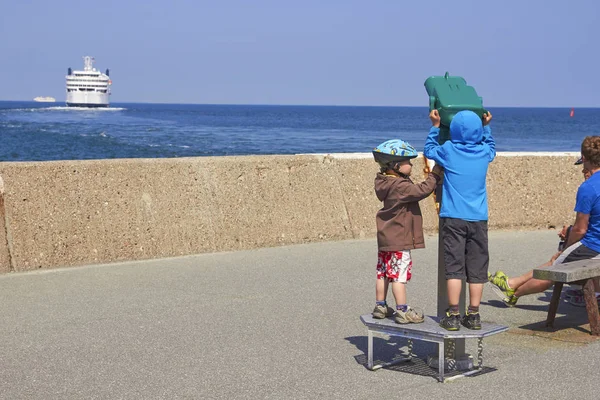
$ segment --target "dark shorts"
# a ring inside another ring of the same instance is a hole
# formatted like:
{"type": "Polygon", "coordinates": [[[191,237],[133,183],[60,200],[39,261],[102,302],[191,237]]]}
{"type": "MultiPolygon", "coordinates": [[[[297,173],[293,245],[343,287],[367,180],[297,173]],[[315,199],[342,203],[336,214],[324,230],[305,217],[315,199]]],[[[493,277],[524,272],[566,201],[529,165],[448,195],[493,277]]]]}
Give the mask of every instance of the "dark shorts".
{"type": "Polygon", "coordinates": [[[574,261],[592,259],[596,259],[600,258],[600,253],[597,252],[587,247],[580,242],[576,242],[563,251],[553,264],[554,265],[571,262],[574,261]]]}
{"type": "Polygon", "coordinates": [[[489,263],[488,242],[488,225],[487,221],[466,221],[461,219],[449,218],[441,218],[443,247],[444,252],[445,274],[446,279],[465,279],[469,283],[486,283],[489,263]]]}

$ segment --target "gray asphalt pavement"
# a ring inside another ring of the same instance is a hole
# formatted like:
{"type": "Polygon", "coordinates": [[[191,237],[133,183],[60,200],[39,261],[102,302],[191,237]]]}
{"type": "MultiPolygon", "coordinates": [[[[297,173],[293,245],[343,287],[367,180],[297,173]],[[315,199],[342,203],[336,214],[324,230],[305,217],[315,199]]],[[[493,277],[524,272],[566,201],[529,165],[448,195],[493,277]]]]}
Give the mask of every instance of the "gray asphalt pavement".
{"type": "MultiPolygon", "coordinates": [[[[551,291],[522,299],[516,309],[505,309],[487,286],[481,310],[483,320],[511,326],[509,332],[485,339],[485,374],[444,384],[437,383],[434,371],[418,362],[373,372],[366,369],[367,333],[358,316],[371,312],[374,301],[376,246],[375,240],[355,240],[244,251],[6,275],[0,277],[0,314],[2,318],[0,356],[0,397],[4,399],[232,399],[428,399],[440,397],[502,399],[556,398],[597,398],[600,378],[600,345],[579,326],[586,322],[585,310],[562,302],[557,315],[558,332],[549,333],[539,327],[545,319],[551,291]]],[[[491,271],[500,268],[509,274],[521,273],[548,260],[557,247],[555,231],[516,232],[490,232],[491,271]]],[[[414,251],[413,281],[408,286],[409,303],[423,308],[428,315],[436,314],[437,237],[428,237],[426,249],[414,251]]],[[[406,343],[399,339],[382,336],[375,339],[376,358],[388,360],[406,343]]],[[[417,341],[414,351],[421,359],[436,351],[435,345],[417,341]]],[[[476,342],[467,342],[467,350],[474,354],[476,342]]]]}

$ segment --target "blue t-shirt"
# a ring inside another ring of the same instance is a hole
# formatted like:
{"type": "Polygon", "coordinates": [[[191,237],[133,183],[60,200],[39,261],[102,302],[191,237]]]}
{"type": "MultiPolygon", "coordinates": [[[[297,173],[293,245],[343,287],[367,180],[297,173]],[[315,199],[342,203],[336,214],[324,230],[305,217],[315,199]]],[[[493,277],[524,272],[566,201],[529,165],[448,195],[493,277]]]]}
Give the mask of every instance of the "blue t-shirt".
{"type": "Polygon", "coordinates": [[[589,215],[589,220],[587,232],[581,240],[581,243],[587,247],[597,252],[600,252],[600,172],[594,174],[587,180],[580,185],[577,194],[576,203],[574,211],[589,215]]]}

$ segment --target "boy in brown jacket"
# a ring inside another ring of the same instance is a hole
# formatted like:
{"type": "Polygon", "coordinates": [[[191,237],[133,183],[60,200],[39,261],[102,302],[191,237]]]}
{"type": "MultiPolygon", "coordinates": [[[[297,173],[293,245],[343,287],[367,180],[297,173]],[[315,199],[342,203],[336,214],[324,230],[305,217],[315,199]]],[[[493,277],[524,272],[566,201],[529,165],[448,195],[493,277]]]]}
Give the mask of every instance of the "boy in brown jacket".
{"type": "Polygon", "coordinates": [[[394,315],[395,322],[400,324],[424,322],[423,315],[407,305],[405,284],[411,279],[412,266],[411,249],[425,248],[422,224],[422,215],[418,202],[430,195],[440,181],[442,170],[436,165],[425,181],[418,184],[413,183],[410,177],[412,166],[410,160],[418,156],[417,152],[409,143],[395,139],[384,142],[373,150],[373,156],[382,169],[375,179],[375,191],[379,200],[383,202],[383,206],[376,214],[378,251],[376,291],[376,305],[372,315],[380,319],[394,315]],[[386,301],[388,286],[391,281],[392,291],[396,304],[396,311],[387,306],[386,301]]]}

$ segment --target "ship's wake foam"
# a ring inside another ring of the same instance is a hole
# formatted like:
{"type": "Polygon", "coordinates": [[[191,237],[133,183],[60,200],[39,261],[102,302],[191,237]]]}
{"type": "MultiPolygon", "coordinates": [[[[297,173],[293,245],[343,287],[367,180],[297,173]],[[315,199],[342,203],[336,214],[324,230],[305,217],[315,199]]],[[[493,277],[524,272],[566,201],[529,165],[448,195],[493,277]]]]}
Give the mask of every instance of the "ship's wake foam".
{"type": "Polygon", "coordinates": [[[37,109],[34,110],[49,110],[72,111],[70,110],[77,111],[94,111],[92,112],[101,111],[121,111],[126,110],[126,108],[118,107],[74,107],[60,106],[57,106],[53,107],[49,107],[37,109]]]}
{"type": "Polygon", "coordinates": [[[99,112],[107,112],[122,111],[127,110],[127,108],[117,107],[96,108],[84,107],[76,107],[58,106],[53,107],[27,108],[4,109],[0,111],[1,112],[35,112],[58,111],[75,111],[82,112],[80,111],[99,112]]]}

